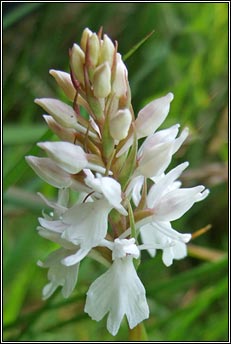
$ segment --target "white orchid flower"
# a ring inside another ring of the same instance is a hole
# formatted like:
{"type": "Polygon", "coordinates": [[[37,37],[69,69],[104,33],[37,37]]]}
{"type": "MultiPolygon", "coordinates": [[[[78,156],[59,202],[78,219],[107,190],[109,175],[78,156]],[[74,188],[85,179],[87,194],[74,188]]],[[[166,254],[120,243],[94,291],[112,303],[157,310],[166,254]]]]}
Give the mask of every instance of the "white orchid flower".
{"type": "Polygon", "coordinates": [[[182,144],[186,138],[188,134],[188,129],[186,128],[182,131],[181,135],[176,139],[179,129],[179,125],[177,124],[167,129],[159,131],[147,137],[143,144],[141,146],[138,152],[137,157],[138,166],[135,172],[135,175],[142,175],[149,178],[161,175],[166,169],[169,165],[171,161],[173,155],[179,148],[182,144]]]}
{"type": "Polygon", "coordinates": [[[107,324],[107,328],[110,333],[115,336],[119,329],[122,320],[125,314],[126,315],[130,328],[134,328],[139,323],[149,317],[149,308],[146,299],[144,287],[138,276],[133,263],[133,258],[139,258],[139,250],[135,243],[135,239],[116,239],[112,245],[112,252],[113,262],[108,271],[94,281],[88,290],[86,302],[84,310],[90,315],[93,320],[100,321],[108,312],[107,324]]]}
{"type": "Polygon", "coordinates": [[[49,298],[60,285],[62,288],[62,293],[64,298],[69,297],[76,285],[78,276],[79,265],[78,263],[70,266],[66,266],[62,264],[62,260],[66,258],[66,256],[70,254],[70,250],[65,249],[61,248],[50,254],[44,262],[38,261],[38,265],[45,268],[48,268],[48,278],[49,282],[43,289],[43,299],[49,298]]]}

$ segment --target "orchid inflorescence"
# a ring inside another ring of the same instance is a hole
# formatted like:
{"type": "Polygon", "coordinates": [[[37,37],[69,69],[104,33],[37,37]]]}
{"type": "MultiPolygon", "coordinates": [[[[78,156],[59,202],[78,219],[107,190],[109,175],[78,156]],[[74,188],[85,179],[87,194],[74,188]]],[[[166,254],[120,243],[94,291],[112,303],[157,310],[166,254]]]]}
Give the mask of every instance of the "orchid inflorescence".
{"type": "Polygon", "coordinates": [[[102,30],[97,34],[86,28],[83,32],[80,45],[74,44],[70,52],[70,74],[62,71],[49,70],[67,97],[70,105],[59,100],[48,98],[36,99],[35,103],[42,107],[48,114],[43,116],[48,126],[61,141],[42,142],[37,144],[49,157],[26,156],[26,160],[39,177],[49,184],[58,189],[58,198],[55,203],[39,195],[52,210],[49,214],[44,213],[39,219],[38,234],[60,246],[38,265],[48,268],[48,283],[43,290],[43,298],[48,299],[60,285],[64,298],[69,297],[76,285],[80,262],[87,256],[95,257],[99,261],[108,261],[108,270],[94,281],[87,292],[85,310],[92,319],[99,321],[108,313],[107,328],[112,335],[116,335],[125,314],[131,329],[150,316],[144,287],[137,274],[137,269],[141,250],[147,250],[153,258],[157,250],[161,250],[163,263],[167,266],[171,265],[174,259],[183,259],[187,254],[186,244],[191,238],[191,234],[179,232],[172,228],[171,221],[178,219],[197,202],[203,200],[209,193],[202,185],[190,188],[182,188],[178,179],[189,163],[185,162],[166,173],[173,155],[182,145],[188,134],[187,127],[179,134],[179,124],[157,131],[158,127],[163,123],[168,114],[173,96],[172,92],[150,102],[135,115],[131,103],[131,94],[128,79],[128,72],[121,55],[117,52],[118,46],[106,34],[102,35],[102,30]],[[70,192],[75,195],[70,203],[70,192]]]}

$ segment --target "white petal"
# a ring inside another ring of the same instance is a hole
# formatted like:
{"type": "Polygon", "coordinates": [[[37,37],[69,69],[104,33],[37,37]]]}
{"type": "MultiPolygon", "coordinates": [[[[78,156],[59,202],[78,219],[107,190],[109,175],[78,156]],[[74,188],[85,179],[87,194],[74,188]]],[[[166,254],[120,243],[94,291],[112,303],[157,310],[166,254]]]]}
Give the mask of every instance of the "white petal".
{"type": "Polygon", "coordinates": [[[171,221],[175,220],[179,218],[192,207],[195,202],[199,201],[203,197],[202,192],[205,188],[202,186],[197,186],[197,187],[185,189],[179,189],[171,191],[162,197],[158,204],[153,208],[154,212],[154,218],[159,221],[171,221]]]}
{"type": "Polygon", "coordinates": [[[103,177],[97,174],[97,178],[93,178],[92,176],[88,176],[85,180],[86,184],[94,190],[104,195],[104,196],[112,207],[116,208],[122,215],[127,215],[127,212],[124,207],[120,204],[122,200],[121,193],[122,195],[121,189],[121,185],[114,179],[110,177],[103,177]]]}
{"type": "Polygon", "coordinates": [[[126,194],[130,199],[130,194],[132,194],[132,200],[137,207],[141,199],[141,190],[144,183],[144,176],[138,176],[134,178],[133,178],[129,184],[126,190],[126,194]]]}
{"type": "Polygon", "coordinates": [[[176,241],[176,245],[172,247],[173,255],[174,255],[174,259],[178,259],[177,260],[185,258],[187,255],[187,245],[183,242],[178,241],[177,243],[176,241]]]}
{"type": "MultiPolygon", "coordinates": [[[[155,244],[156,242],[156,234],[151,224],[146,224],[140,228],[140,233],[142,242],[145,244],[155,244]]],[[[154,257],[156,254],[156,249],[154,248],[149,248],[147,250],[151,257],[154,257]]]]}
{"type": "Polygon", "coordinates": [[[109,270],[97,279],[90,287],[87,293],[87,297],[86,304],[84,309],[93,319],[98,321],[102,319],[105,314],[109,312],[107,323],[108,330],[112,335],[116,335],[120,326],[123,316],[126,315],[129,323],[129,328],[134,328],[139,323],[149,317],[149,310],[145,295],[145,290],[135,270],[131,257],[115,260],[109,270]]]}
{"type": "Polygon", "coordinates": [[[80,262],[85,256],[89,253],[90,249],[78,249],[77,252],[72,255],[66,257],[61,261],[63,265],[68,266],[70,266],[80,262]]]}
{"type": "Polygon", "coordinates": [[[62,248],[55,251],[50,254],[42,265],[49,268],[48,273],[48,279],[50,282],[44,287],[43,292],[43,298],[46,299],[51,296],[52,293],[56,290],[58,286],[62,286],[62,295],[66,298],[71,294],[77,282],[79,264],[74,265],[69,267],[67,267],[61,264],[61,260],[65,258],[71,251],[62,248]]]}
{"type": "Polygon", "coordinates": [[[138,161],[138,167],[136,171],[136,174],[141,174],[145,176],[151,178],[149,177],[157,176],[163,173],[166,169],[170,163],[171,161],[173,150],[173,145],[175,145],[171,142],[165,142],[152,147],[151,146],[149,150],[144,150],[142,155],[138,161]]]}
{"type": "Polygon", "coordinates": [[[61,214],[67,210],[67,208],[57,203],[53,202],[49,200],[42,194],[38,192],[39,197],[43,200],[45,204],[57,211],[58,211],[60,215],[61,214]]]}
{"type": "Polygon", "coordinates": [[[100,178],[102,191],[104,195],[110,204],[120,212],[121,214],[126,216],[127,214],[127,212],[121,204],[120,204],[122,200],[121,195],[121,186],[117,181],[112,178],[108,177],[103,177],[105,178],[100,178]]]}
{"type": "Polygon", "coordinates": [[[184,169],[185,169],[189,166],[188,162],[184,162],[173,169],[160,179],[150,188],[147,199],[148,207],[153,208],[158,202],[161,199],[162,195],[166,193],[169,189],[169,187],[171,188],[172,183],[180,176],[184,169]]]}
{"type": "Polygon", "coordinates": [[[138,154],[138,158],[142,155],[143,151],[144,151],[149,148],[157,145],[163,143],[174,141],[174,140],[178,133],[179,129],[179,124],[177,124],[167,129],[161,130],[147,137],[139,149],[138,154]]]}
{"type": "Polygon", "coordinates": [[[39,226],[37,227],[38,233],[41,237],[42,237],[58,244],[64,248],[67,249],[71,250],[76,249],[76,245],[62,238],[60,233],[57,233],[55,232],[39,226]]]}
{"type": "Polygon", "coordinates": [[[187,128],[185,128],[182,132],[180,136],[175,140],[174,144],[174,148],[173,155],[177,150],[178,152],[178,150],[187,137],[189,133],[189,129],[187,128]]]}
{"type": "Polygon", "coordinates": [[[167,221],[156,221],[151,223],[152,226],[155,231],[163,234],[167,237],[175,241],[178,241],[186,243],[191,239],[191,234],[187,233],[180,233],[172,228],[171,223],[167,221]]]}
{"type": "Polygon", "coordinates": [[[63,233],[64,231],[67,227],[67,225],[60,220],[56,220],[52,221],[53,220],[47,220],[43,218],[38,218],[38,220],[41,226],[48,230],[53,231],[57,233],[63,233]]]}
{"type": "Polygon", "coordinates": [[[162,258],[165,265],[168,266],[172,265],[173,261],[173,259],[175,259],[177,260],[185,258],[187,255],[187,247],[185,243],[180,241],[177,241],[174,246],[167,248],[164,249],[163,252],[162,258]]]}
{"type": "Polygon", "coordinates": [[[173,258],[172,247],[167,247],[169,248],[165,248],[163,251],[162,258],[164,264],[168,267],[171,265],[172,265],[173,261],[173,258]]]}
{"type": "Polygon", "coordinates": [[[45,300],[49,298],[55,291],[58,287],[58,285],[53,282],[53,283],[51,282],[46,285],[44,287],[42,291],[42,296],[43,300],[45,300]]]}
{"type": "Polygon", "coordinates": [[[136,129],[138,138],[142,138],[143,137],[148,136],[154,132],[160,126],[167,116],[170,108],[170,103],[173,99],[173,94],[169,92],[166,96],[156,99],[150,103],[148,104],[142,109],[140,111],[135,122],[136,129]]]}
{"type": "Polygon", "coordinates": [[[185,243],[189,241],[191,237],[191,234],[182,234],[178,232],[172,228],[170,222],[153,222],[141,227],[140,230],[141,238],[144,245],[141,245],[140,249],[142,249],[142,246],[147,246],[147,249],[151,256],[153,256],[153,252],[156,252],[148,247],[158,245],[155,247],[163,250],[162,259],[165,265],[169,266],[173,263],[173,259],[180,259],[184,258],[187,254],[187,248],[185,243]]]}
{"type": "Polygon", "coordinates": [[[85,249],[97,246],[105,237],[107,231],[108,221],[108,215],[111,209],[106,200],[102,199],[93,202],[89,202],[75,205],[66,212],[63,216],[63,222],[66,224],[67,228],[63,233],[62,237],[76,244],[82,245],[80,247],[85,249]]]}

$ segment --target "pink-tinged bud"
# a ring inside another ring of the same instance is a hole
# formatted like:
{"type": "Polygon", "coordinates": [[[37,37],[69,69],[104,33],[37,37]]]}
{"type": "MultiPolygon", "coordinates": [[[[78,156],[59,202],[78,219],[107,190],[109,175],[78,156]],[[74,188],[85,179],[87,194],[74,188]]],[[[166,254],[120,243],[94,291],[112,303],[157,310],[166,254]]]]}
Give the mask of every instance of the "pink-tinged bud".
{"type": "Polygon", "coordinates": [[[112,87],[117,97],[122,97],[120,96],[126,95],[128,88],[128,83],[127,76],[128,74],[127,69],[123,61],[122,60],[121,56],[118,52],[116,55],[116,65],[115,76],[114,81],[112,87]]]}
{"type": "Polygon", "coordinates": [[[36,144],[41,148],[46,151],[49,157],[54,160],[57,165],[65,171],[69,173],[74,174],[79,172],[83,169],[87,167],[88,162],[85,154],[82,148],[71,143],[67,142],[43,142],[36,144]]]}
{"type": "Polygon", "coordinates": [[[76,91],[72,83],[71,79],[70,74],[69,74],[65,72],[51,69],[49,72],[55,79],[57,83],[62,89],[67,97],[72,101],[74,100],[76,93],[76,91]]]}
{"type": "Polygon", "coordinates": [[[114,55],[115,49],[114,45],[110,38],[105,34],[104,33],[104,38],[102,42],[102,45],[100,51],[100,59],[99,61],[100,63],[107,62],[109,63],[110,67],[112,67],[114,55]]]}
{"type": "Polygon", "coordinates": [[[42,98],[38,99],[35,99],[35,103],[42,107],[45,111],[47,111],[56,121],[64,127],[69,128],[74,128],[77,123],[76,115],[72,107],[61,101],[56,99],[50,98],[42,98]]]}
{"type": "Polygon", "coordinates": [[[88,40],[88,49],[87,53],[86,60],[90,62],[90,66],[93,67],[94,67],[97,65],[99,57],[100,48],[100,44],[98,36],[95,33],[91,35],[88,40]]]}
{"type": "Polygon", "coordinates": [[[174,97],[173,93],[169,93],[165,96],[157,99],[148,104],[142,109],[140,111],[135,122],[135,126],[138,139],[144,137],[148,136],[155,132],[156,129],[160,126],[167,116],[170,108],[170,104],[174,97]]]}
{"type": "Polygon", "coordinates": [[[114,140],[119,141],[127,137],[129,129],[131,124],[132,118],[131,111],[130,113],[129,109],[122,109],[124,110],[119,110],[116,114],[110,121],[110,133],[114,140]]]}
{"type": "Polygon", "coordinates": [[[83,51],[86,52],[86,48],[88,39],[90,38],[92,34],[93,34],[91,30],[87,28],[85,28],[82,34],[80,45],[83,51]]]}
{"type": "MultiPolygon", "coordinates": [[[[87,129],[78,123],[77,120],[76,115],[72,107],[61,101],[56,99],[48,98],[42,98],[40,99],[35,99],[35,103],[39,105],[40,106],[52,116],[60,125],[66,128],[70,128],[75,129],[80,132],[82,133],[86,133],[87,129]]],[[[88,130],[88,135],[92,137],[96,137],[96,135],[88,130]]]]}
{"type": "Polygon", "coordinates": [[[71,66],[77,80],[82,84],[84,84],[84,71],[83,67],[85,59],[85,55],[81,48],[76,44],[74,44],[71,51],[71,56],[70,58],[71,66]]]}
{"type": "Polygon", "coordinates": [[[100,98],[105,98],[110,94],[111,90],[111,70],[109,64],[106,62],[97,67],[94,73],[93,82],[93,90],[95,97],[100,98]]]}
{"type": "Polygon", "coordinates": [[[48,115],[43,115],[43,117],[45,120],[50,129],[63,141],[72,142],[74,143],[76,130],[71,128],[65,128],[60,125],[57,121],[55,121],[53,117],[48,115]]]}
{"type": "Polygon", "coordinates": [[[26,156],[25,158],[27,162],[39,177],[49,184],[57,188],[65,188],[70,186],[72,182],[69,174],[64,171],[55,164],[55,162],[48,158],[40,158],[32,156],[26,156]]]}

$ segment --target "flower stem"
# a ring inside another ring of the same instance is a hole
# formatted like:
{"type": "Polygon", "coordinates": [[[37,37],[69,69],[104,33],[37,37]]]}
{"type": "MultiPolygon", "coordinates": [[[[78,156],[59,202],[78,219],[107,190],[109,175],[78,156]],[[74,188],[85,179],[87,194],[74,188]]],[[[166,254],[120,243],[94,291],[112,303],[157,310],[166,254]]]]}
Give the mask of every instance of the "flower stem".
{"type": "Polygon", "coordinates": [[[129,218],[131,230],[131,237],[135,238],[136,240],[137,235],[136,230],[134,217],[133,210],[130,202],[128,200],[128,206],[129,218]]]}
{"type": "Polygon", "coordinates": [[[142,322],[136,326],[132,329],[130,329],[129,334],[129,341],[148,341],[148,338],[146,330],[143,322],[142,322]]]}
{"type": "Polygon", "coordinates": [[[114,147],[114,149],[107,164],[106,169],[105,176],[108,176],[109,172],[113,159],[115,155],[116,150],[114,147]]]}

